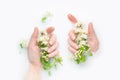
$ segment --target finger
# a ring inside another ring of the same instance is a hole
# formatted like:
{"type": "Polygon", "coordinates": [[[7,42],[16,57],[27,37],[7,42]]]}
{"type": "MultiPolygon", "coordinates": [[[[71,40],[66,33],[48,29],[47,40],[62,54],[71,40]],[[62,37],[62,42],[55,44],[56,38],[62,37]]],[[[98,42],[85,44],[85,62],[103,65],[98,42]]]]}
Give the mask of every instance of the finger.
{"type": "Polygon", "coordinates": [[[75,40],[76,36],[75,37],[75,33],[73,29],[71,31],[70,29],[69,36],[72,40],[75,40]]]}
{"type": "Polygon", "coordinates": [[[75,53],[78,51],[70,46],[68,48],[70,52],[75,53]]]}
{"type": "Polygon", "coordinates": [[[91,39],[91,37],[96,37],[96,36],[95,32],[93,28],[93,24],[91,23],[89,23],[88,26],[88,35],[91,39]]]}
{"type": "Polygon", "coordinates": [[[50,34],[54,31],[54,27],[48,27],[46,30],[47,33],[50,34]]]}
{"type": "Polygon", "coordinates": [[[55,44],[48,49],[49,54],[50,53],[54,51],[58,48],[58,42],[55,43],[55,44]]]}
{"type": "Polygon", "coordinates": [[[74,24],[78,22],[76,18],[71,14],[68,14],[68,18],[73,24],[74,22],[74,24]]]}
{"type": "Polygon", "coordinates": [[[93,25],[94,24],[90,23],[88,25],[88,34],[89,40],[97,40],[97,37],[93,27],[93,25]]]}
{"type": "Polygon", "coordinates": [[[39,31],[37,27],[36,28],[35,26],[34,31],[31,37],[30,42],[29,44],[32,45],[36,45],[38,36],[39,35],[39,31]]]}
{"type": "Polygon", "coordinates": [[[68,42],[71,47],[77,50],[78,49],[78,45],[70,39],[68,39],[68,42]]]}
{"type": "Polygon", "coordinates": [[[48,55],[49,58],[51,58],[57,55],[58,55],[59,51],[57,50],[56,50],[55,51],[49,54],[48,55]]]}
{"type": "Polygon", "coordinates": [[[95,32],[93,28],[93,24],[91,23],[89,23],[88,28],[88,44],[90,45],[91,49],[91,51],[96,52],[98,50],[99,46],[99,42],[95,32]]]}
{"type": "Polygon", "coordinates": [[[56,42],[56,35],[55,34],[51,34],[50,41],[49,39],[49,44],[52,45],[56,42]]]}

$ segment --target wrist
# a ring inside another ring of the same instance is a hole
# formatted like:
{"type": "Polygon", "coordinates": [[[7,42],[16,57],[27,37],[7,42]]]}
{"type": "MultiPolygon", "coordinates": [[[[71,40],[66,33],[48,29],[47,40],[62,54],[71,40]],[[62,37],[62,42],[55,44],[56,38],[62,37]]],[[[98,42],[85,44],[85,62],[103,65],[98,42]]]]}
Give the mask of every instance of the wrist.
{"type": "Polygon", "coordinates": [[[41,65],[35,65],[30,63],[30,68],[31,68],[35,71],[40,72],[41,68],[41,65]]]}

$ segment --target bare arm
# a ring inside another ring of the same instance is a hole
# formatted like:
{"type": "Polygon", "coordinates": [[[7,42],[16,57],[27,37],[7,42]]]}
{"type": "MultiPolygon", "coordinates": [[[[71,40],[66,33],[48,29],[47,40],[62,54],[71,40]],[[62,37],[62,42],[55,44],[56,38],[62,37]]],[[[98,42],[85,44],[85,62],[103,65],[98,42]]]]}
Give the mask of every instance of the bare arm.
{"type": "Polygon", "coordinates": [[[39,32],[38,28],[35,28],[30,40],[28,47],[28,55],[29,63],[30,63],[29,67],[25,80],[40,80],[40,75],[41,65],[39,60],[40,56],[40,50],[37,46],[37,40],[39,33],[39,32]]]}
{"type": "MultiPolygon", "coordinates": [[[[27,49],[28,53],[28,57],[29,61],[30,64],[29,67],[25,80],[41,80],[41,72],[42,66],[40,62],[40,58],[41,54],[40,53],[40,49],[37,44],[37,40],[39,33],[39,32],[38,28],[35,28],[30,40],[28,47],[28,51],[27,49]]],[[[46,29],[47,33],[50,34],[51,34],[50,41],[49,40],[50,48],[48,49],[49,55],[47,56],[52,57],[53,57],[57,54],[59,53],[56,52],[58,45],[57,46],[54,44],[58,44],[58,42],[56,42],[56,37],[51,33],[55,30],[54,29],[53,27],[50,27],[46,29]]]]}
{"type": "Polygon", "coordinates": [[[26,78],[25,80],[41,80],[40,73],[41,68],[37,66],[30,64],[29,69],[27,73],[26,78]]]}

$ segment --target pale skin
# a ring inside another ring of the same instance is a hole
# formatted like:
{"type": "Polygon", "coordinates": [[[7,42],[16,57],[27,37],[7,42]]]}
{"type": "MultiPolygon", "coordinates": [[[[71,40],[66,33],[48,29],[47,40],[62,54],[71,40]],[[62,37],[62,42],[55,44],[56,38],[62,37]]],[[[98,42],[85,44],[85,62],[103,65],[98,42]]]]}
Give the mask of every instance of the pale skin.
{"type": "MultiPolygon", "coordinates": [[[[38,48],[37,44],[37,40],[39,33],[39,31],[37,27],[35,27],[34,31],[29,42],[28,49],[28,55],[29,63],[30,63],[28,72],[26,76],[25,80],[41,80],[40,73],[40,72],[42,68],[42,66],[40,62],[40,56],[41,56],[40,52],[40,48],[38,48]]],[[[48,50],[49,54],[48,55],[49,58],[51,58],[57,55],[58,55],[58,49],[57,51],[58,46],[58,42],[56,40],[56,36],[54,33],[53,35],[54,27],[50,27],[46,29],[46,31],[49,35],[50,33],[50,38],[49,42],[50,48],[48,50]]]]}
{"type": "MultiPolygon", "coordinates": [[[[40,72],[42,68],[42,66],[40,62],[40,58],[41,54],[40,55],[40,50],[37,45],[37,40],[39,33],[39,31],[37,27],[36,26],[29,42],[28,49],[28,55],[29,63],[30,63],[28,72],[26,76],[25,80],[41,80],[40,73],[42,72],[40,72]]],[[[46,29],[47,33],[50,34],[50,38],[49,42],[50,48],[48,50],[49,54],[48,57],[51,58],[57,55],[59,54],[57,53],[59,53],[57,49],[58,49],[58,42],[56,40],[56,36],[57,35],[53,34],[54,28],[52,27],[50,27],[46,29]]],[[[90,45],[91,49],[92,52],[96,52],[98,50],[99,46],[99,42],[97,37],[93,28],[93,24],[91,23],[89,23],[88,26],[88,44],[90,45]]],[[[68,49],[73,53],[76,53],[78,48],[77,44],[75,43],[76,35],[74,31],[74,29],[73,29],[69,31],[69,37],[68,39],[69,45],[68,49]]],[[[78,22],[78,21],[73,15],[69,14],[68,17],[69,20],[74,24],[78,22]]]]}
{"type": "MultiPolygon", "coordinates": [[[[88,25],[88,43],[90,47],[92,52],[96,52],[98,50],[99,46],[99,42],[93,27],[93,24],[90,22],[88,25]]],[[[75,41],[76,37],[76,35],[74,29],[71,29],[69,32],[69,36],[68,41],[69,45],[68,49],[73,53],[76,53],[78,49],[78,47],[75,41]]],[[[68,19],[74,24],[78,22],[78,21],[72,14],[68,14],[68,19]]]]}

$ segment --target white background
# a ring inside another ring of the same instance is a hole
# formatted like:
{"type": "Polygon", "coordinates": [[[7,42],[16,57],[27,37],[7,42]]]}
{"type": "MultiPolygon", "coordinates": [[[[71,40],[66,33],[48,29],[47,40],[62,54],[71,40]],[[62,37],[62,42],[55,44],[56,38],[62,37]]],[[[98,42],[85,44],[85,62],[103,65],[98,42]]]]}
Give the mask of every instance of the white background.
{"type": "Polygon", "coordinates": [[[33,31],[34,27],[34,26],[38,26],[40,28],[44,28],[44,26],[40,25],[40,17],[41,19],[43,13],[47,11],[51,11],[54,15],[53,20],[50,24],[54,26],[55,26],[56,29],[54,33],[58,36],[58,40],[60,43],[59,51],[63,57],[64,61],[63,62],[63,66],[58,67],[58,69],[52,71],[52,76],[48,78],[47,73],[43,72],[42,76],[42,80],[120,80],[120,53],[119,48],[120,42],[120,35],[119,37],[120,31],[120,4],[119,0],[0,0],[0,80],[24,80],[24,78],[28,68],[28,61],[26,53],[19,53],[18,45],[19,41],[21,38],[25,38],[29,39],[30,36],[33,31]],[[66,17],[68,13],[71,13],[78,17],[82,21],[86,23],[90,22],[90,21],[94,23],[94,27],[100,42],[100,48],[98,52],[92,57],[89,58],[86,63],[78,65],[77,65],[69,59],[70,53],[67,49],[68,46],[67,41],[68,35],[68,31],[73,27],[66,17]]]}

